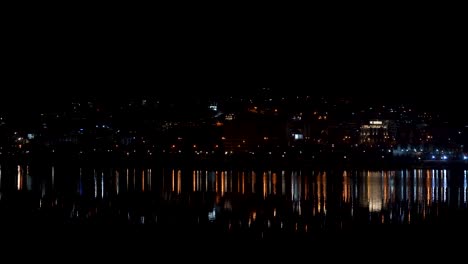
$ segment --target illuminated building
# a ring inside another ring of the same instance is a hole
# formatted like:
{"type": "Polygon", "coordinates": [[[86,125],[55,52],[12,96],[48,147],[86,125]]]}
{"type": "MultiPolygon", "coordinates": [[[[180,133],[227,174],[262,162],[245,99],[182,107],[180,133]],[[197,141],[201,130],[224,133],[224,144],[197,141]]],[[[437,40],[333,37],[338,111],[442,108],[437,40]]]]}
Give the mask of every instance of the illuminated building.
{"type": "Polygon", "coordinates": [[[396,126],[393,121],[385,120],[370,120],[369,123],[361,125],[360,130],[360,144],[366,145],[371,147],[375,146],[384,145],[391,145],[394,143],[396,134],[396,126]]]}

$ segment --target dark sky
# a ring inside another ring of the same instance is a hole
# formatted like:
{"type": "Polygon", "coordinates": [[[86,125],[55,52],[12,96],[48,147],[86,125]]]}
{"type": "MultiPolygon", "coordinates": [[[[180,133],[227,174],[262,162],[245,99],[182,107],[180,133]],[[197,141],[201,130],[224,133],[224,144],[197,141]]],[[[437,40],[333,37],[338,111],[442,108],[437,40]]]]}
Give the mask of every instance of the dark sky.
{"type": "Polygon", "coordinates": [[[4,106],[22,104],[27,107],[37,104],[58,102],[62,98],[84,95],[118,96],[171,94],[187,97],[204,94],[247,94],[257,87],[274,87],[279,94],[317,94],[352,95],[370,99],[407,100],[453,108],[463,101],[461,93],[467,87],[466,68],[467,55],[466,42],[454,24],[423,20],[403,21],[401,17],[390,17],[381,23],[371,20],[358,23],[339,21],[332,23],[327,20],[301,25],[290,25],[285,22],[252,24],[242,30],[230,27],[216,28],[210,24],[200,28],[194,23],[150,30],[120,24],[95,26],[82,29],[79,23],[68,28],[56,22],[43,27],[39,23],[28,24],[20,30],[15,29],[6,34],[2,58],[2,95],[0,99],[4,106]]]}

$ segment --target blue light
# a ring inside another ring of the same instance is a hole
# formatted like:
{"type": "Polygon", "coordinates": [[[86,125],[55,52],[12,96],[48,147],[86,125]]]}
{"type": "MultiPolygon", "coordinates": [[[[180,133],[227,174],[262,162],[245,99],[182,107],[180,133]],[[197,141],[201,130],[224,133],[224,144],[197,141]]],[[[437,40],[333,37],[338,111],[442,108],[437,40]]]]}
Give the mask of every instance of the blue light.
{"type": "Polygon", "coordinates": [[[447,160],[447,156],[445,155],[443,156],[442,157],[443,160],[447,160]]]}
{"type": "Polygon", "coordinates": [[[435,155],[432,155],[432,159],[435,159],[435,155]]]}
{"type": "Polygon", "coordinates": [[[468,160],[468,156],[463,156],[463,160],[468,160]]]}

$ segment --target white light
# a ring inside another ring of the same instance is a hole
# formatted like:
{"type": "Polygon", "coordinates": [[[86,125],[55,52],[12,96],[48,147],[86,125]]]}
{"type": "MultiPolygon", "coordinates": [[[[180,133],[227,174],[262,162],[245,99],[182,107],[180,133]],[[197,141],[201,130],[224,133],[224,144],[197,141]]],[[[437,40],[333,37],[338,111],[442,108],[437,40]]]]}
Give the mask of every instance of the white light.
{"type": "Polygon", "coordinates": [[[214,208],[212,212],[208,212],[208,219],[209,221],[213,221],[216,220],[216,211],[214,208]]]}

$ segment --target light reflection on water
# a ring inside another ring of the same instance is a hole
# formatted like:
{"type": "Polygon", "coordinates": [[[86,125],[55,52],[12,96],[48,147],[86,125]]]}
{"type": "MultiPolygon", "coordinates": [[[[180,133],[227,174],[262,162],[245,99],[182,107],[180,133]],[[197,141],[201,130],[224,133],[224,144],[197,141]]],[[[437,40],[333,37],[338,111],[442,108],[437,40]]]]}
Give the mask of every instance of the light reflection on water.
{"type": "Polygon", "coordinates": [[[428,169],[377,171],[360,170],[338,171],[294,170],[196,170],[141,168],[73,168],[56,166],[38,170],[27,166],[16,166],[14,170],[3,165],[0,169],[0,185],[3,203],[6,193],[19,192],[37,194],[30,199],[38,199],[36,211],[45,211],[59,207],[68,217],[62,221],[83,222],[106,220],[121,223],[154,224],[158,223],[185,224],[215,223],[227,230],[242,230],[252,228],[263,230],[283,230],[306,233],[326,228],[343,229],[355,223],[402,224],[415,224],[436,219],[444,212],[443,208],[467,209],[467,170],[428,169]]]}

